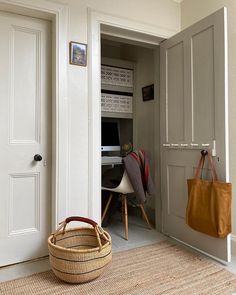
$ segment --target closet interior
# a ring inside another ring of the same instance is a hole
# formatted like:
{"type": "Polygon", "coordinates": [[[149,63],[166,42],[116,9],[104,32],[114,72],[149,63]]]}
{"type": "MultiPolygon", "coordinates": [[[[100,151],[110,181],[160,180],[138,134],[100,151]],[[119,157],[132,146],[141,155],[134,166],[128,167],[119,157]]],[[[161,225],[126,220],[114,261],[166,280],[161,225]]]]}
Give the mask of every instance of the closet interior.
{"type": "Polygon", "coordinates": [[[102,225],[108,229],[113,237],[113,241],[121,247],[127,243],[136,243],[155,238],[156,236],[156,225],[158,201],[160,191],[159,176],[160,178],[159,149],[159,51],[158,46],[144,44],[106,35],[101,35],[101,136],[102,190],[101,194],[102,200],[102,225]],[[122,194],[104,189],[103,188],[117,188],[121,182],[124,172],[123,158],[132,150],[136,151],[140,149],[144,150],[148,158],[149,170],[155,186],[155,195],[148,196],[143,208],[151,225],[151,231],[142,212],[137,204],[135,193],[128,194],[127,201],[127,212],[129,237],[127,242],[124,236],[124,225],[123,227],[125,209],[122,199],[122,194]]]}

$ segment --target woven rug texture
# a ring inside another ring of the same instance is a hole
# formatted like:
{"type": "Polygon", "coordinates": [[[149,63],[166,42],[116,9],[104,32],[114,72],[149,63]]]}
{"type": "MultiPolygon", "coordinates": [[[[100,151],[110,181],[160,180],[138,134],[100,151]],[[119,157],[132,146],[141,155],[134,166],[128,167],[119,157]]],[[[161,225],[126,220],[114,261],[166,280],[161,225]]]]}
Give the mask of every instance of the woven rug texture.
{"type": "Polygon", "coordinates": [[[40,294],[61,295],[65,294],[76,295],[139,295],[150,295],[154,294],[169,295],[232,295],[236,290],[236,275],[229,272],[211,260],[199,255],[189,252],[181,247],[166,241],[156,244],[113,254],[113,261],[101,277],[89,283],[72,285],[59,281],[51,271],[40,273],[16,280],[5,282],[0,284],[0,295],[6,295],[18,294],[25,295],[35,295],[40,294]]]}

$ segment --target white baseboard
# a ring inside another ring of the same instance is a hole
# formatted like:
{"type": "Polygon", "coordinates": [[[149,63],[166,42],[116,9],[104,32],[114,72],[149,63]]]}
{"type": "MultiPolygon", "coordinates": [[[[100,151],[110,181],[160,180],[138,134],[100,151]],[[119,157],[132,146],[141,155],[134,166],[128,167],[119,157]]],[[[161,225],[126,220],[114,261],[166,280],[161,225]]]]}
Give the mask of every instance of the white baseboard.
{"type": "Polygon", "coordinates": [[[235,255],[236,257],[236,235],[232,234],[231,235],[231,243],[232,255],[235,255]]]}
{"type": "Polygon", "coordinates": [[[11,265],[0,268],[0,283],[3,282],[16,279],[27,276],[37,273],[46,271],[51,269],[48,257],[45,257],[37,259],[30,261],[24,262],[11,265]]]}

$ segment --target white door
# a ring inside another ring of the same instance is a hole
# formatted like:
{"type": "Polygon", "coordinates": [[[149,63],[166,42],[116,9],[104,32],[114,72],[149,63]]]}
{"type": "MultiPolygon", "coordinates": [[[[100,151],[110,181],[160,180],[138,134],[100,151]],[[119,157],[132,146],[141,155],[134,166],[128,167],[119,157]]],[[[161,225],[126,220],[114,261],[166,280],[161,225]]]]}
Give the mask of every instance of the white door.
{"type": "Polygon", "coordinates": [[[161,155],[163,214],[163,230],[166,234],[215,257],[226,261],[230,261],[230,236],[225,239],[217,239],[193,230],[185,224],[185,216],[187,201],[187,187],[186,180],[193,177],[200,155],[200,151],[205,148],[216,149],[215,162],[220,179],[228,182],[228,178],[227,111],[227,54],[226,25],[226,10],[222,9],[188,28],[161,44],[161,144],[162,148],[161,155]]]}
{"type": "Polygon", "coordinates": [[[47,255],[47,238],[50,232],[50,215],[51,197],[50,193],[51,167],[51,92],[50,88],[51,82],[51,60],[50,56],[51,48],[50,23],[43,20],[0,12],[0,19],[0,148],[0,258],[0,266],[6,265],[47,255]],[[34,156],[38,154],[43,157],[41,161],[35,161],[34,156]]]}

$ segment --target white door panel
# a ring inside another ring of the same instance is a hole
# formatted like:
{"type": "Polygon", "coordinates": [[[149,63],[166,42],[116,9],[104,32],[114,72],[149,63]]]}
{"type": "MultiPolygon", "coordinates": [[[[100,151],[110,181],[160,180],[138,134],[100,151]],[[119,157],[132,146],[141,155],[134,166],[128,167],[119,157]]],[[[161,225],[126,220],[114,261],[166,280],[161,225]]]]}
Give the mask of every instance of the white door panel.
{"type": "Polygon", "coordinates": [[[162,161],[161,165],[162,175],[163,221],[163,231],[167,234],[217,258],[228,261],[230,260],[229,239],[216,239],[195,231],[186,225],[185,218],[185,212],[187,204],[187,185],[186,180],[193,177],[196,166],[201,155],[200,151],[208,144],[211,149],[215,141],[217,155],[215,162],[220,179],[228,182],[227,141],[227,59],[227,55],[225,22],[226,12],[224,8],[213,14],[183,31],[161,44],[161,129],[162,161]]]}
{"type": "Polygon", "coordinates": [[[1,137],[0,146],[1,153],[0,158],[0,183],[1,189],[0,200],[1,204],[0,211],[0,266],[18,262],[47,255],[47,237],[50,232],[50,214],[51,200],[50,196],[51,158],[50,150],[51,144],[50,134],[51,126],[51,98],[50,93],[51,61],[50,57],[51,47],[50,26],[49,22],[7,13],[0,13],[0,34],[1,38],[0,73],[0,133],[1,137]],[[42,155],[43,160],[39,162],[34,161],[34,154],[42,155]],[[47,166],[42,165],[47,159],[47,166]]]}

